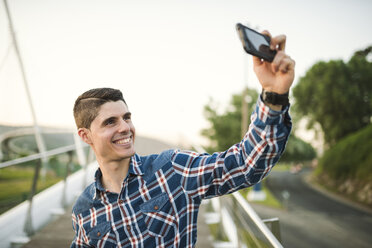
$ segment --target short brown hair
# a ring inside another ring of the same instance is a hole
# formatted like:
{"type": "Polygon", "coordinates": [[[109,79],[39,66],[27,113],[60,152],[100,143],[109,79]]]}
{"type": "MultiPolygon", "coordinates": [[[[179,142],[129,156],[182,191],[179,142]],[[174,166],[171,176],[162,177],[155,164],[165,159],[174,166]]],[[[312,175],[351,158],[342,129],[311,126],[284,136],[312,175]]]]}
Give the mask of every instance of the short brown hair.
{"type": "Polygon", "coordinates": [[[76,99],[73,110],[75,121],[77,128],[90,128],[90,126],[93,121],[97,116],[101,105],[105,104],[106,102],[123,100],[122,101],[126,104],[121,91],[116,89],[108,88],[95,88],[85,92],[76,99]]]}

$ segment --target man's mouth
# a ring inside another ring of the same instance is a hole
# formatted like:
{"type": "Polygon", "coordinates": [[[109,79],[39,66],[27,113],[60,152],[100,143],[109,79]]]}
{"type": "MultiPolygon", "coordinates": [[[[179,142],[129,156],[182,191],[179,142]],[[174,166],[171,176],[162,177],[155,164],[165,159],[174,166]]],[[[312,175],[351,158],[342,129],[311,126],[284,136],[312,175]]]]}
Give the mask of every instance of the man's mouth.
{"type": "Polygon", "coordinates": [[[112,142],[115,144],[117,144],[121,145],[130,143],[132,139],[132,135],[131,137],[119,139],[112,142]]]}

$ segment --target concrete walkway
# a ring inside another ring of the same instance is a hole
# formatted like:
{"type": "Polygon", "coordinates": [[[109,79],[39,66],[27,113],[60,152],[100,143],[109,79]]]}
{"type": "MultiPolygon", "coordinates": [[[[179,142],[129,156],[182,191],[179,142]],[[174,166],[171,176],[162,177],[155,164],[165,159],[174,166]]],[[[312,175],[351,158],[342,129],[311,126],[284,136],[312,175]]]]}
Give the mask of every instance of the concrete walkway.
{"type": "Polygon", "coordinates": [[[72,228],[71,209],[68,209],[65,214],[64,214],[57,219],[53,221],[46,226],[32,237],[30,242],[23,246],[25,248],[45,248],[56,247],[54,248],[70,247],[71,242],[74,236],[74,232],[72,228]]]}

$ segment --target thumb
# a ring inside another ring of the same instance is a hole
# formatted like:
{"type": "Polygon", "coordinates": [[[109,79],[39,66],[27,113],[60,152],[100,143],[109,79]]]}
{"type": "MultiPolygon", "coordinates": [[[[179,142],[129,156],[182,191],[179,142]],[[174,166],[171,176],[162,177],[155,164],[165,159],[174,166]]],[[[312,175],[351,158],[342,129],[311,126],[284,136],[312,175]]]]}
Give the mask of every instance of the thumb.
{"type": "Polygon", "coordinates": [[[263,61],[258,57],[254,56],[252,56],[253,60],[253,64],[255,67],[258,66],[262,65],[263,61]]]}

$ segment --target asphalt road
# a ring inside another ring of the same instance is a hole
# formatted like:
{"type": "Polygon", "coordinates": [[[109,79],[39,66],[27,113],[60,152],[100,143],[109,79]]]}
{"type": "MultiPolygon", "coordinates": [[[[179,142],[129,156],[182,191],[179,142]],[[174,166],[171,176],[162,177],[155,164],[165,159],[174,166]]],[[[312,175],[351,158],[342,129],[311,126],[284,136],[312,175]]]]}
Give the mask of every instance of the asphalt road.
{"type": "Polygon", "coordinates": [[[308,185],[304,179],[308,172],[302,172],[298,174],[292,174],[289,172],[282,172],[272,171],[267,180],[267,185],[277,198],[283,203],[286,208],[285,210],[281,210],[265,207],[255,204],[252,205],[261,218],[279,217],[280,223],[282,242],[284,247],[295,248],[320,247],[333,248],[341,248],[346,247],[359,248],[372,248],[372,213],[360,210],[326,195],[321,193],[308,185]],[[287,199],[284,198],[287,194],[287,199]]]}

